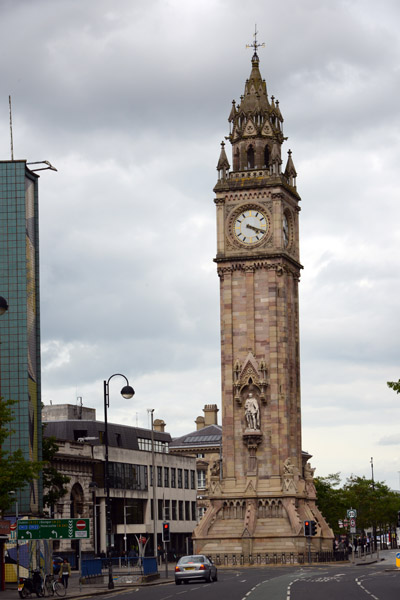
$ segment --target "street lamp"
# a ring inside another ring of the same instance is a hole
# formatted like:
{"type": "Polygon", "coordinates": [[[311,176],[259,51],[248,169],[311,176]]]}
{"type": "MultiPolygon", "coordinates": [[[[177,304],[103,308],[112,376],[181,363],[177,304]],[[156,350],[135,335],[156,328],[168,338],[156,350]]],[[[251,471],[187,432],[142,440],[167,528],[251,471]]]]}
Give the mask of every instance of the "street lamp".
{"type": "Polygon", "coordinates": [[[116,376],[123,377],[127,383],[121,390],[121,395],[126,399],[132,398],[135,392],[133,388],[129,385],[129,380],[123,375],[118,373],[111,375],[107,381],[104,380],[104,421],[105,429],[104,433],[105,459],[104,485],[106,493],[106,537],[107,541],[106,554],[108,561],[109,574],[108,589],[113,589],[114,585],[112,571],[112,560],[110,555],[112,528],[111,512],[110,493],[109,466],[108,452],[109,450],[108,443],[108,433],[107,412],[107,408],[109,408],[109,383],[112,378],[116,376]]]}
{"type": "Polygon", "coordinates": [[[0,296],[0,316],[4,314],[8,309],[8,305],[7,301],[4,297],[0,296]]]}
{"type": "Polygon", "coordinates": [[[157,502],[157,487],[155,467],[155,460],[154,437],[154,424],[153,419],[154,413],[154,409],[148,409],[148,411],[151,415],[151,454],[152,458],[153,488],[153,547],[154,556],[157,560],[157,551],[158,547],[157,538],[157,513],[158,509],[157,502]]]}

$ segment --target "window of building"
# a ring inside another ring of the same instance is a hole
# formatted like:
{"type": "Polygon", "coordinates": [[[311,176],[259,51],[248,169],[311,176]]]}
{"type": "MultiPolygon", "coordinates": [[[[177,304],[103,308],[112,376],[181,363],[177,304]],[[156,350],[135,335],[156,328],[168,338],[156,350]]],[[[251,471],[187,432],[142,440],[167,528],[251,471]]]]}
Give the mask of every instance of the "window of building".
{"type": "Polygon", "coordinates": [[[192,501],[191,504],[191,510],[192,514],[191,515],[191,519],[194,521],[196,521],[196,501],[192,501]]]}
{"type": "MultiPolygon", "coordinates": [[[[110,488],[120,489],[148,490],[148,484],[147,465],[135,465],[124,463],[108,462],[108,475],[110,488]]],[[[98,481],[98,473],[95,469],[95,480],[100,488],[104,483],[104,477],[102,481],[98,481]]]]}
{"type": "Polygon", "coordinates": [[[178,488],[182,488],[183,486],[183,470],[178,468],[178,488]]]}
{"type": "Polygon", "coordinates": [[[169,467],[164,467],[164,487],[169,487],[169,467]]]}
{"type": "MultiPolygon", "coordinates": [[[[154,451],[161,453],[169,453],[169,441],[154,440],[154,451]]],[[[147,451],[151,451],[152,449],[151,439],[143,438],[138,438],[138,445],[140,450],[147,451]]]]}
{"type": "Polygon", "coordinates": [[[202,518],[206,511],[206,507],[202,506],[203,507],[198,507],[198,522],[202,518]]]}
{"type": "Polygon", "coordinates": [[[202,469],[197,471],[197,488],[200,489],[205,489],[206,487],[206,470],[202,469]]]}
{"type": "Polygon", "coordinates": [[[191,470],[190,473],[191,489],[195,489],[195,471],[193,470],[191,470]]]}
{"type": "Polygon", "coordinates": [[[150,486],[153,486],[153,467],[154,466],[150,465],[150,486]]]}
{"type": "Polygon", "coordinates": [[[185,501],[185,520],[188,521],[191,519],[190,510],[190,501],[185,501]]]}
{"type": "Polygon", "coordinates": [[[177,520],[177,502],[176,500],[172,500],[171,505],[172,503],[171,510],[171,520],[177,520]]]}
{"type": "Polygon", "coordinates": [[[181,521],[185,520],[184,519],[183,512],[183,501],[179,500],[178,503],[178,511],[179,511],[178,515],[178,519],[181,521]]]}
{"type": "Polygon", "coordinates": [[[158,501],[158,519],[159,521],[163,521],[163,501],[164,500],[160,499],[158,501]]]}
{"type": "Polygon", "coordinates": [[[81,430],[75,430],[73,431],[74,435],[74,440],[77,441],[83,442],[85,437],[89,436],[88,435],[88,433],[87,429],[83,430],[83,429],[81,430]]]}
{"type": "Polygon", "coordinates": [[[196,458],[205,458],[205,454],[203,453],[197,453],[196,456],[196,458]]]}
{"type": "Polygon", "coordinates": [[[170,501],[169,499],[164,501],[164,517],[163,517],[165,521],[169,521],[170,519],[170,501]]]}
{"type": "Polygon", "coordinates": [[[162,468],[161,466],[157,466],[157,485],[158,487],[162,487],[162,468]]]}
{"type": "Polygon", "coordinates": [[[171,486],[172,488],[176,488],[176,468],[171,467],[171,486]]]}
{"type": "Polygon", "coordinates": [[[190,470],[186,469],[184,471],[184,485],[185,489],[189,489],[189,471],[190,470]]]}

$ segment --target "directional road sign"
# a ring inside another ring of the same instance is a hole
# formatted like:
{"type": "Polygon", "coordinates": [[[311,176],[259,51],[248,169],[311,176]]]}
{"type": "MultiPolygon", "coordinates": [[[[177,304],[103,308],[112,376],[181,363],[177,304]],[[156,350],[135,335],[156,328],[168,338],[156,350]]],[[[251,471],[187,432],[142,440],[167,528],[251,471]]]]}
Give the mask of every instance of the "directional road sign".
{"type": "Polygon", "coordinates": [[[22,520],[18,521],[18,540],[45,539],[76,539],[89,538],[90,533],[89,524],[89,519],[31,519],[27,520],[22,520]]]}

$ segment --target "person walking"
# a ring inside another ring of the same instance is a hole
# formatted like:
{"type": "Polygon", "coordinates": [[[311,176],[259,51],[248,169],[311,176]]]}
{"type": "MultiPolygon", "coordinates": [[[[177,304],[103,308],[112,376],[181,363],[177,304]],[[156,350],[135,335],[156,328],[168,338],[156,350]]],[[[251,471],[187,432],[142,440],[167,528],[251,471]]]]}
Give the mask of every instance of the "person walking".
{"type": "Polygon", "coordinates": [[[67,558],[64,558],[63,562],[60,569],[60,573],[59,573],[62,579],[62,582],[66,590],[68,587],[69,576],[71,575],[71,568],[67,558]]]}

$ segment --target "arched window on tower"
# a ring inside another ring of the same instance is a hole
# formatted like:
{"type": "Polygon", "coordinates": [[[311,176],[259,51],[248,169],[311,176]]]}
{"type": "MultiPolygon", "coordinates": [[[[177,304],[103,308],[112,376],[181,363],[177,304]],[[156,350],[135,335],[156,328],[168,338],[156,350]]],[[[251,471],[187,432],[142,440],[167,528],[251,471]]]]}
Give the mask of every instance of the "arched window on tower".
{"type": "Polygon", "coordinates": [[[249,169],[253,169],[254,167],[255,162],[254,149],[252,145],[250,145],[247,151],[247,168],[249,169]]]}
{"type": "Polygon", "coordinates": [[[240,166],[240,162],[239,158],[240,158],[239,148],[237,148],[233,156],[233,170],[235,171],[239,170],[240,166]]]}
{"type": "Polygon", "coordinates": [[[270,160],[270,156],[269,149],[268,145],[266,145],[264,151],[264,166],[268,168],[269,166],[270,160]]]}

